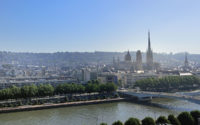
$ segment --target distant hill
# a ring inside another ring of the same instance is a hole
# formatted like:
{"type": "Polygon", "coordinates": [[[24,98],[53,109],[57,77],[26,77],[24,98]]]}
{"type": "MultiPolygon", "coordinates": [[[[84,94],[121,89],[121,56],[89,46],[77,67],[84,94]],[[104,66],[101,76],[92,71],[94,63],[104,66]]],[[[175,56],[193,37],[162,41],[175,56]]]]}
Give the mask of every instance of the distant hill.
{"type": "MultiPolygon", "coordinates": [[[[95,51],[97,52],[66,52],[46,53],[25,53],[27,52],[22,53],[10,52],[0,52],[0,64],[7,64],[7,63],[11,64],[32,65],[36,65],[43,66],[41,65],[48,66],[56,66],[54,65],[61,66],[69,66],[81,64],[108,64],[112,63],[113,57],[117,58],[118,56],[122,61],[124,58],[124,54],[125,56],[126,52],[101,52],[95,51]]],[[[185,55],[184,53],[171,54],[159,53],[154,53],[154,59],[155,61],[160,63],[165,66],[177,65],[181,65],[184,61],[185,55]]],[[[200,59],[200,54],[188,54],[188,58],[190,62],[196,65],[199,65],[200,59]]],[[[135,57],[136,52],[131,52],[131,55],[134,61],[136,59],[136,55],[135,57]]],[[[146,60],[145,53],[143,53],[143,62],[146,60]]]]}

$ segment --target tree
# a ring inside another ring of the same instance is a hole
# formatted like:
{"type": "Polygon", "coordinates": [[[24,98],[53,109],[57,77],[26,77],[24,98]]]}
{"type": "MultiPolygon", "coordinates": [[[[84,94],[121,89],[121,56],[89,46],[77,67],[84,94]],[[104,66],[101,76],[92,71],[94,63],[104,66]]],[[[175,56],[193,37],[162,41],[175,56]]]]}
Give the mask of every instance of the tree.
{"type": "Polygon", "coordinates": [[[66,84],[60,84],[56,86],[55,91],[56,94],[64,94],[64,85],[66,84]]]}
{"type": "Polygon", "coordinates": [[[100,88],[99,91],[101,93],[106,92],[106,85],[104,84],[100,84],[99,87],[100,88]]]}
{"type": "Polygon", "coordinates": [[[118,120],[118,121],[115,122],[111,125],[123,125],[123,123],[122,122],[118,120]]]}
{"type": "Polygon", "coordinates": [[[118,87],[122,87],[123,85],[122,80],[120,78],[117,83],[118,87]]]}
{"type": "Polygon", "coordinates": [[[181,125],[194,125],[194,120],[192,116],[187,112],[183,112],[179,114],[178,117],[179,122],[180,120],[181,125]]]}
{"type": "Polygon", "coordinates": [[[96,83],[91,85],[93,85],[93,92],[99,92],[100,89],[99,84],[96,83]]]}
{"type": "Polygon", "coordinates": [[[140,121],[136,118],[129,118],[125,123],[125,125],[140,125],[140,121]]]}
{"type": "Polygon", "coordinates": [[[5,88],[7,89],[0,90],[0,97],[2,100],[5,99],[10,99],[12,96],[11,89],[9,88],[5,88]]]}
{"type": "Polygon", "coordinates": [[[39,97],[40,96],[52,96],[54,92],[54,87],[53,89],[52,85],[48,84],[46,85],[40,85],[38,88],[39,97]]]}
{"type": "Polygon", "coordinates": [[[21,89],[21,97],[26,98],[30,97],[29,96],[29,86],[23,86],[21,89]]]}
{"type": "Polygon", "coordinates": [[[85,89],[87,93],[91,93],[94,92],[94,88],[92,83],[88,83],[85,88],[85,89]]]}
{"type": "Polygon", "coordinates": [[[156,124],[161,124],[170,123],[168,119],[164,116],[160,116],[156,121],[156,124]]]}
{"type": "Polygon", "coordinates": [[[108,92],[112,92],[116,91],[117,87],[114,83],[107,83],[106,86],[106,91],[108,92]]]}
{"type": "Polygon", "coordinates": [[[200,79],[194,76],[166,76],[168,77],[158,78],[150,78],[139,80],[135,82],[135,87],[141,87],[139,88],[143,90],[158,91],[169,91],[174,89],[185,90],[191,89],[195,89],[197,88],[196,86],[200,87],[200,79]]]}
{"type": "Polygon", "coordinates": [[[29,97],[35,97],[38,93],[38,89],[36,85],[32,85],[30,86],[29,87],[29,92],[28,93],[29,97]]]}
{"type": "Polygon", "coordinates": [[[100,125],[107,125],[107,123],[100,123],[100,125]]]}
{"type": "Polygon", "coordinates": [[[15,86],[14,84],[10,89],[11,93],[11,97],[9,98],[16,98],[14,99],[20,98],[21,94],[20,88],[15,86]]]}
{"type": "Polygon", "coordinates": [[[154,119],[150,117],[147,117],[142,120],[142,125],[156,125],[154,119]]]}
{"type": "Polygon", "coordinates": [[[181,125],[180,121],[173,115],[171,113],[168,117],[168,119],[172,125],[181,125]]]}
{"type": "Polygon", "coordinates": [[[84,93],[85,91],[85,87],[83,85],[79,85],[77,86],[78,90],[78,93],[84,93]]]}
{"type": "Polygon", "coordinates": [[[200,118],[200,111],[196,110],[192,111],[190,113],[194,120],[194,124],[197,125],[198,125],[198,118],[200,118]]]}

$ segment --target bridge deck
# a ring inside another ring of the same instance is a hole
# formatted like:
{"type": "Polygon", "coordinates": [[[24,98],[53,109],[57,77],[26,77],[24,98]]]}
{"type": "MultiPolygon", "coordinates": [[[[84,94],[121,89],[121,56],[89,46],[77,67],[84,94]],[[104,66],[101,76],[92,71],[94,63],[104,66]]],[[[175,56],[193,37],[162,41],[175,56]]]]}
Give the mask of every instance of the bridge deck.
{"type": "Polygon", "coordinates": [[[133,96],[139,98],[169,98],[178,99],[187,100],[195,103],[200,104],[200,98],[198,97],[186,95],[181,95],[176,93],[172,93],[156,92],[147,92],[141,91],[137,92],[132,90],[122,90],[118,91],[118,92],[128,95],[133,96]]]}

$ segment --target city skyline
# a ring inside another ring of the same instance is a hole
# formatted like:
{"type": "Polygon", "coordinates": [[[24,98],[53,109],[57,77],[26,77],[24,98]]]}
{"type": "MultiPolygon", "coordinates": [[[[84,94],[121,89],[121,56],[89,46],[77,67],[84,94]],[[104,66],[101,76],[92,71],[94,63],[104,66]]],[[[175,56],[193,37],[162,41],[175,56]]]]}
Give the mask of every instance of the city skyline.
{"type": "Polygon", "coordinates": [[[198,15],[199,7],[200,2],[195,0],[191,2],[187,1],[172,0],[168,1],[139,1],[128,1],[124,2],[120,1],[90,1],[84,2],[80,1],[72,2],[61,1],[57,2],[53,1],[20,1],[14,1],[10,2],[1,0],[0,5],[1,10],[0,14],[1,18],[0,23],[1,30],[0,31],[0,44],[1,42],[0,51],[23,52],[61,52],[65,51],[72,52],[92,52],[96,51],[119,52],[123,52],[128,50],[133,51],[141,50],[142,52],[146,52],[147,48],[147,33],[149,28],[151,35],[151,41],[153,52],[160,53],[165,52],[169,53],[186,52],[198,54],[200,53],[198,46],[200,39],[198,35],[200,27],[198,23],[200,19],[198,15]]]}

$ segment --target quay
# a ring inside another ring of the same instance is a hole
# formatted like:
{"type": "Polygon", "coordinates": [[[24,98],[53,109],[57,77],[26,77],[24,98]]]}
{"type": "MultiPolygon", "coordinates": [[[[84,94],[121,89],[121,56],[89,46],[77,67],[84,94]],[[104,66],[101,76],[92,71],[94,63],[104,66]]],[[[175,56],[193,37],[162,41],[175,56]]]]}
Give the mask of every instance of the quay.
{"type": "Polygon", "coordinates": [[[77,106],[85,105],[98,104],[107,103],[114,102],[118,102],[128,100],[125,98],[114,98],[112,99],[104,99],[98,100],[82,101],[70,102],[62,103],[54,104],[50,104],[34,105],[27,105],[15,107],[12,107],[0,108],[0,113],[6,113],[15,112],[26,111],[39,110],[46,109],[57,108],[62,107],[77,106]]]}

